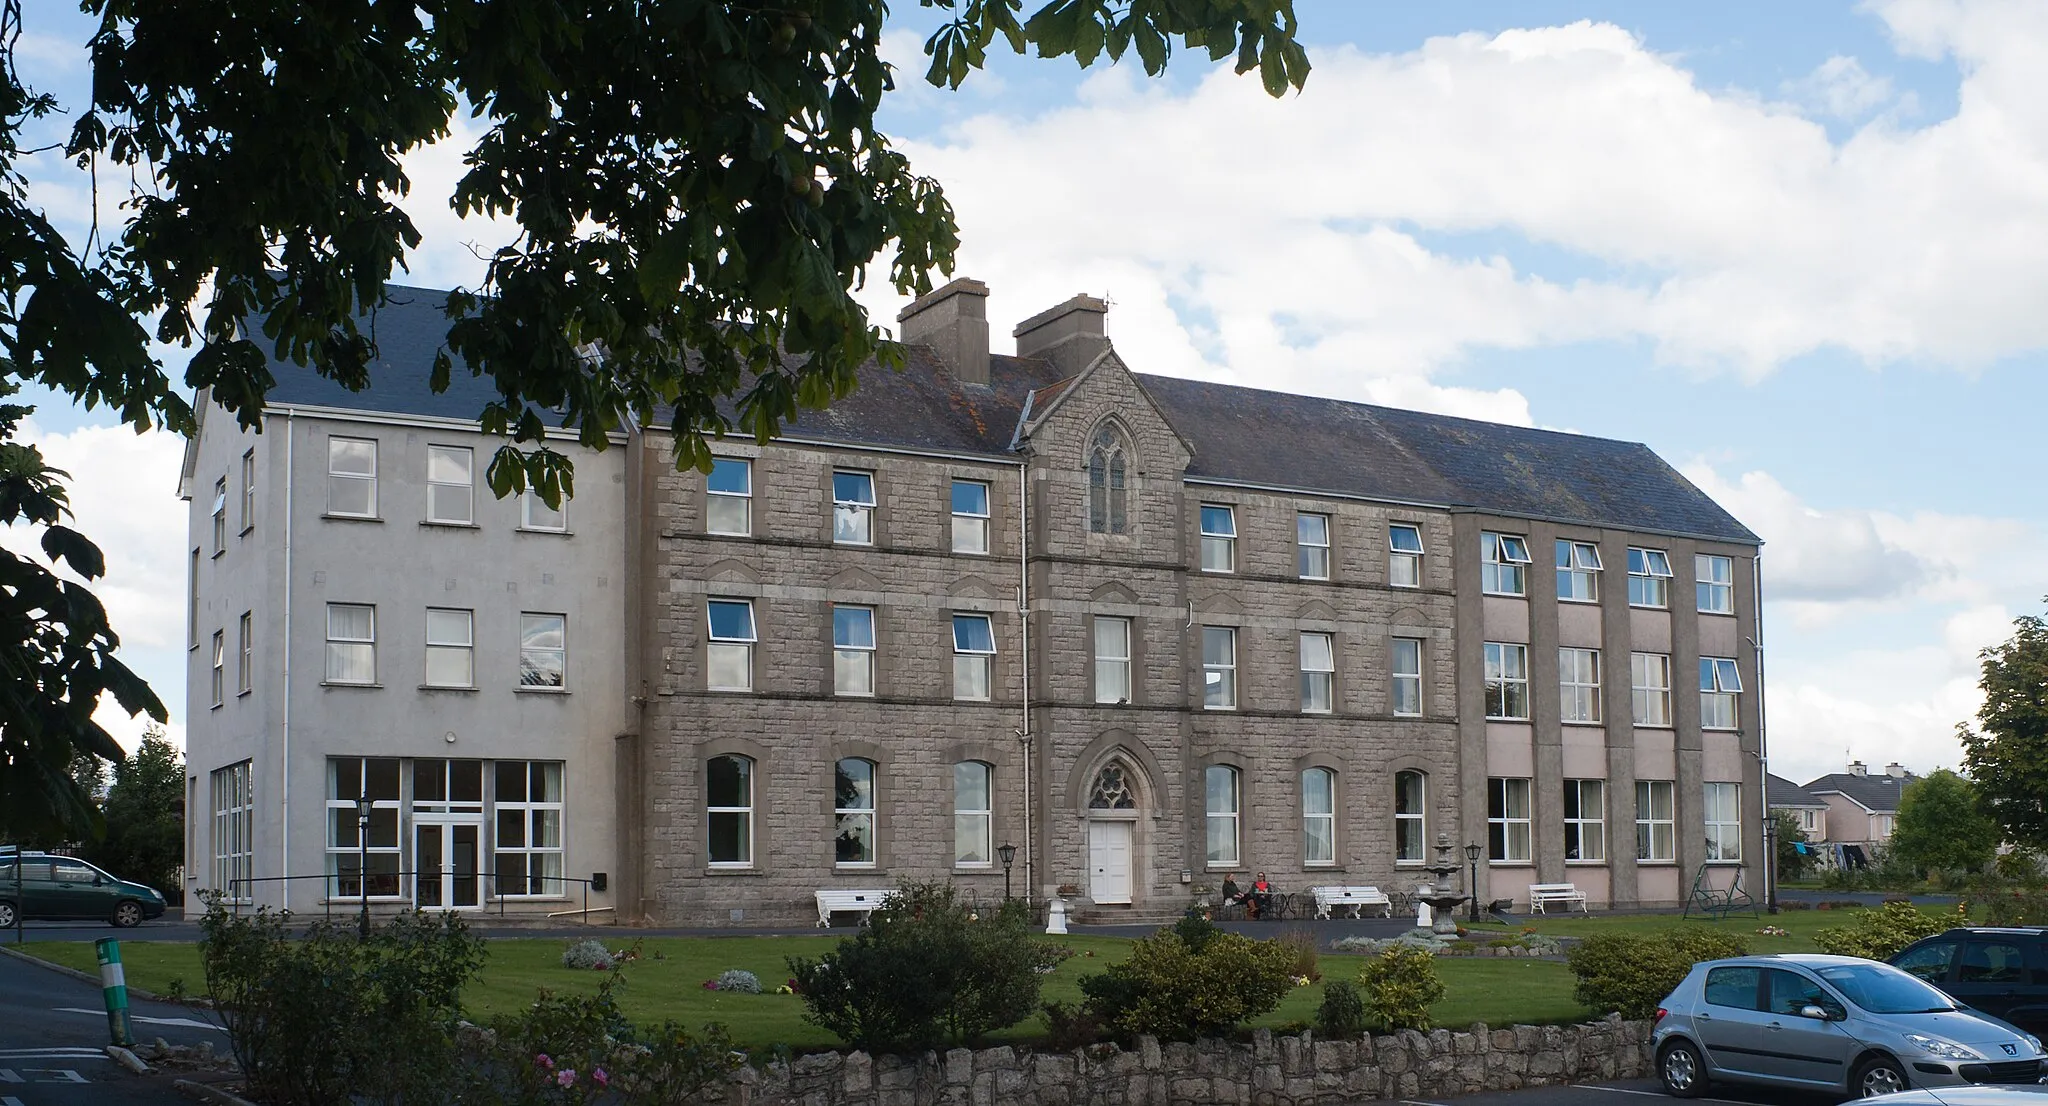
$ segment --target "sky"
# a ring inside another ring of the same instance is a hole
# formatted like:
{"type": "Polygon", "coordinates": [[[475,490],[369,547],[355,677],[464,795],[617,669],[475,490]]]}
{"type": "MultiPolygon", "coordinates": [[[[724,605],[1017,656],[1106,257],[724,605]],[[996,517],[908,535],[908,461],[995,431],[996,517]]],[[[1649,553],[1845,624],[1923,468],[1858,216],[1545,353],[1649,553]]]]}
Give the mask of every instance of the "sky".
{"type": "MultiPolygon", "coordinates": [[[[1109,335],[1132,368],[1643,441],[1763,537],[1767,732],[1772,770],[1803,782],[1856,759],[1924,771],[1960,761],[1954,730],[1978,709],[1979,653],[2044,604],[2048,498],[2038,488],[2037,432],[2048,386],[2048,104],[2037,79],[2048,59],[2048,5],[2029,0],[1675,4],[1548,2],[1425,4],[1297,0],[1313,71],[1305,89],[1277,100],[1198,53],[1176,55],[1167,74],[1000,55],[953,93],[924,85],[922,42],[934,15],[902,0],[884,47],[900,76],[882,123],[919,171],[943,181],[963,229],[957,274],[985,280],[998,352],[1015,322],[1081,291],[1109,299],[1109,335]]],[[[29,434],[73,478],[79,524],[110,554],[105,597],[129,658],[173,708],[173,736],[182,731],[184,507],[175,498],[180,440],[133,434],[55,400],[41,407],[29,434]]],[[[407,281],[436,287],[480,278],[473,249],[506,240],[504,226],[457,219],[444,203],[476,130],[411,157],[409,211],[426,235],[407,281]]],[[[57,0],[30,3],[18,64],[31,85],[76,105],[85,95],[88,22],[57,0]]],[[[32,195],[68,233],[83,235],[93,207],[87,180],[59,156],[29,158],[32,195]]],[[[886,324],[905,300],[877,280],[862,301],[886,324]]],[[[140,725],[106,718],[131,745],[140,725]]]]}

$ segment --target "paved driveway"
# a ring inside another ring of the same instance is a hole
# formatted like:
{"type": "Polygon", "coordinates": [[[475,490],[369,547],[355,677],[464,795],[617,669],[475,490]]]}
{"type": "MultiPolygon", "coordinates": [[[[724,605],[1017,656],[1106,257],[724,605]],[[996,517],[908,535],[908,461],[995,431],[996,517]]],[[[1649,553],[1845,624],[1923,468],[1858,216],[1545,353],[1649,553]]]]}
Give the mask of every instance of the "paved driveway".
{"type": "MultiPolygon", "coordinates": [[[[190,1102],[173,1089],[169,1073],[136,1076],[108,1059],[102,1048],[110,1040],[100,986],[6,956],[0,956],[0,1106],[168,1106],[190,1102]]],[[[217,1050],[226,1050],[226,1038],[204,1013],[181,1005],[136,1001],[131,1004],[131,1018],[138,1040],[162,1037],[175,1044],[191,1045],[210,1040],[217,1050]]]]}

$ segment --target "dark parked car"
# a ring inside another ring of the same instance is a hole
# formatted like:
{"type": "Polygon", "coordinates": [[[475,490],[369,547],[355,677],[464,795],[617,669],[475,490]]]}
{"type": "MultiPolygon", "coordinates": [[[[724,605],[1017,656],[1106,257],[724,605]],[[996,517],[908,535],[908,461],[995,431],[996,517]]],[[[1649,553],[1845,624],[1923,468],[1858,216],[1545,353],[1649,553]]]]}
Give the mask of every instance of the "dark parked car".
{"type": "Polygon", "coordinates": [[[1929,983],[1964,1004],[2038,1034],[2048,1029],[2048,929],[1970,927],[1954,929],[1916,942],[1890,959],[1890,963],[1929,983]]]}
{"type": "Polygon", "coordinates": [[[22,918],[37,920],[105,920],[118,927],[131,927],[164,914],[166,899],[154,888],[117,878],[84,861],[75,858],[37,852],[19,852],[11,847],[0,848],[0,930],[15,925],[17,910],[22,918]]]}

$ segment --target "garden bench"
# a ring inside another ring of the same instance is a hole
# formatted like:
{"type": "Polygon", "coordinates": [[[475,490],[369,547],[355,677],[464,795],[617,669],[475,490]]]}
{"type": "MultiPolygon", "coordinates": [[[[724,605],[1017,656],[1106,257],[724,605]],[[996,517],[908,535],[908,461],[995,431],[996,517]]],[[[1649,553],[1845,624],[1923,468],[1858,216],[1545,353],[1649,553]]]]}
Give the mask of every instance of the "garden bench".
{"type": "Polygon", "coordinates": [[[1576,903],[1582,912],[1589,912],[1586,895],[1573,884],[1567,883],[1552,884],[1532,884],[1529,889],[1530,905],[1533,913],[1546,913],[1548,906],[1562,904],[1568,912],[1571,905],[1576,903]]]}
{"type": "Polygon", "coordinates": [[[815,893],[818,914],[817,927],[827,927],[831,926],[831,915],[836,912],[859,913],[864,925],[868,915],[882,904],[893,891],[888,889],[819,889],[815,893]]]}
{"type": "Polygon", "coordinates": [[[1318,886],[1308,889],[1316,904],[1315,917],[1319,919],[1330,919],[1333,910],[1348,909],[1352,918],[1362,917],[1365,909],[1374,909],[1387,918],[1392,916],[1392,901],[1375,886],[1318,886]]]}
{"type": "Polygon", "coordinates": [[[1744,885],[1741,868],[1734,869],[1734,878],[1727,889],[1715,887],[1711,879],[1712,869],[1703,863],[1698,871],[1683,916],[1688,916],[1696,908],[1718,922],[1731,913],[1746,910],[1756,917],[1757,904],[1744,885]]]}

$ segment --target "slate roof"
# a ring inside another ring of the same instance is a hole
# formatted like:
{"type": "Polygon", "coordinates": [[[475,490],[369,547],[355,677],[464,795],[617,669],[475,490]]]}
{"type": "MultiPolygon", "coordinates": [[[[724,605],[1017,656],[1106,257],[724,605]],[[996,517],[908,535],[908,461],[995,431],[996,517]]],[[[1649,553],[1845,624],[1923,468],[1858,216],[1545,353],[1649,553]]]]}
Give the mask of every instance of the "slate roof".
{"type": "Polygon", "coordinates": [[[1767,774],[1767,805],[1771,808],[1827,808],[1827,801],[1790,780],[1775,774],[1767,774]]]}
{"type": "Polygon", "coordinates": [[[1900,797],[1905,786],[1918,780],[1918,776],[1908,773],[1902,778],[1894,778],[1878,770],[1860,777],[1850,773],[1836,773],[1823,776],[1804,785],[1806,791],[1813,794],[1840,793],[1873,813],[1897,813],[1900,797]]]}

